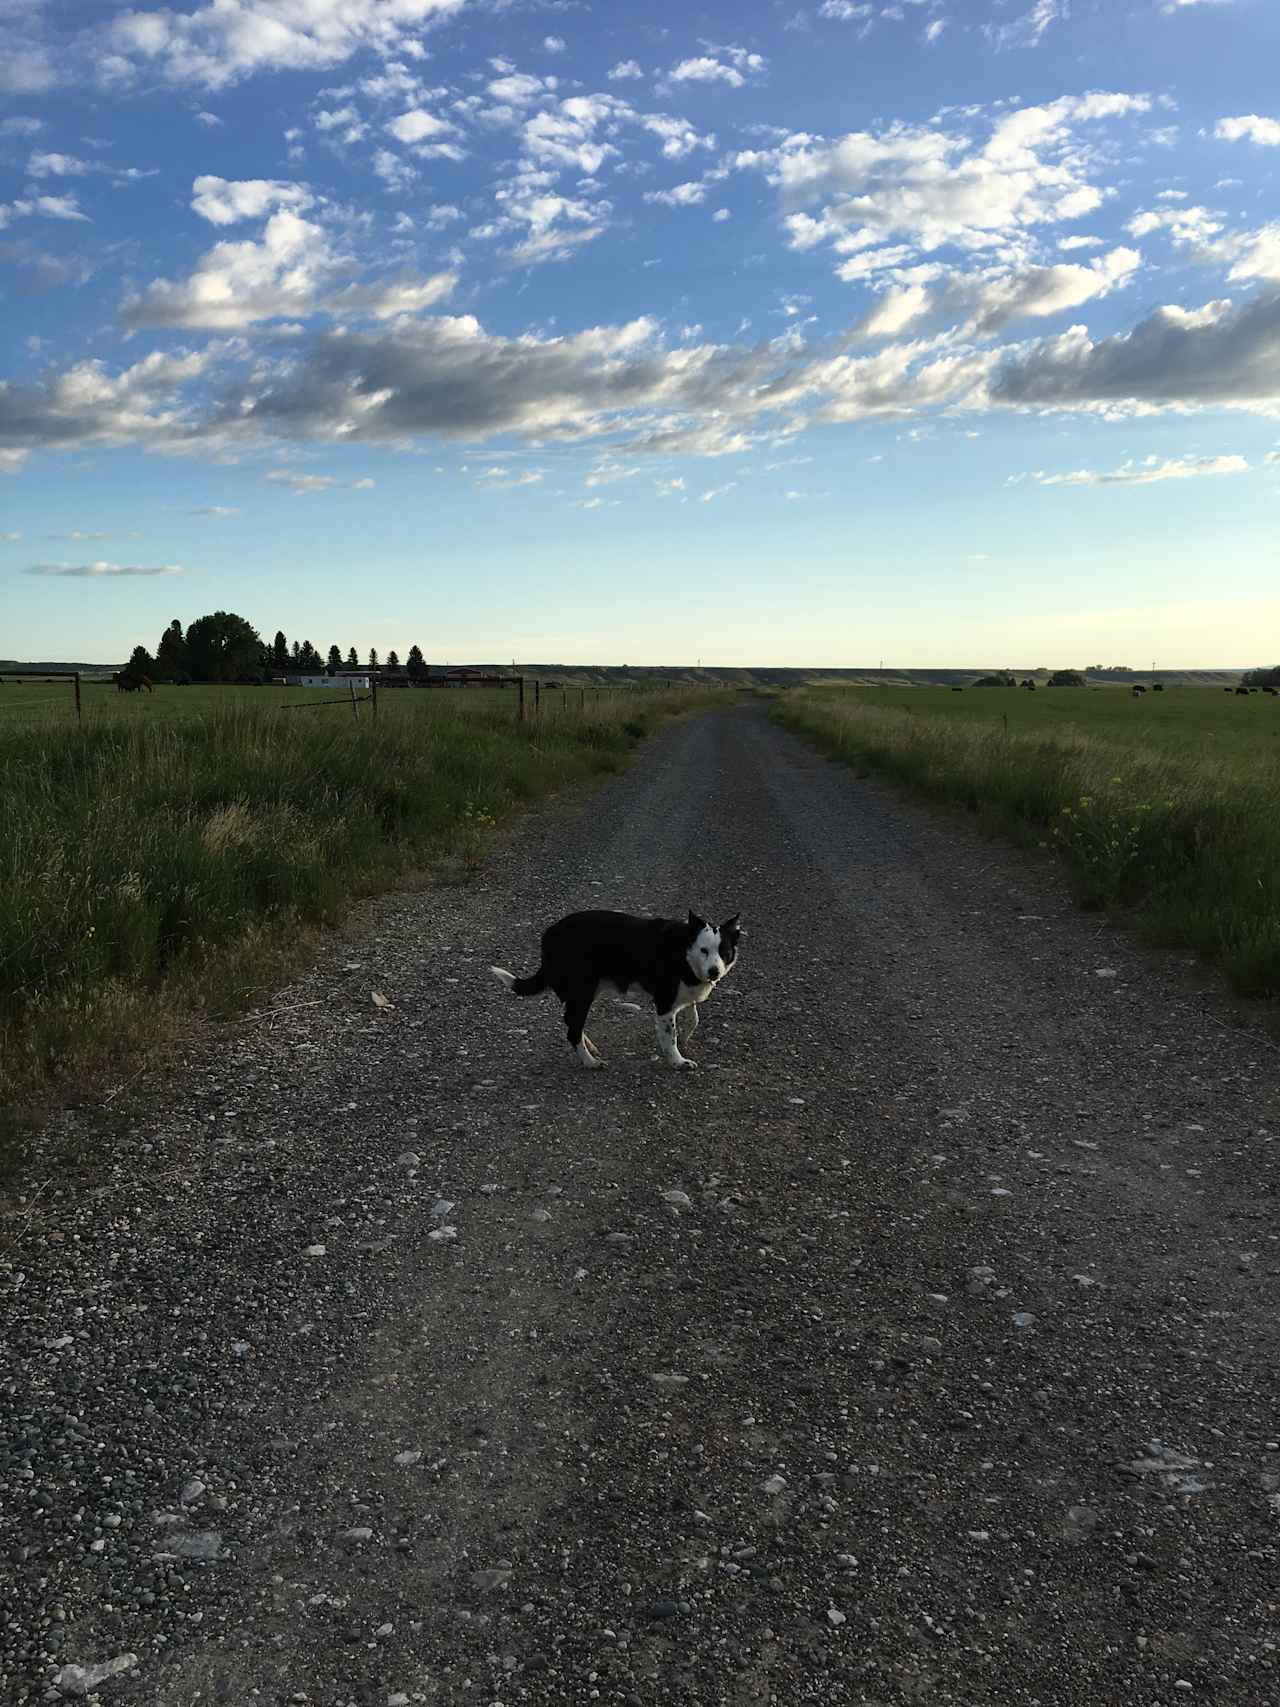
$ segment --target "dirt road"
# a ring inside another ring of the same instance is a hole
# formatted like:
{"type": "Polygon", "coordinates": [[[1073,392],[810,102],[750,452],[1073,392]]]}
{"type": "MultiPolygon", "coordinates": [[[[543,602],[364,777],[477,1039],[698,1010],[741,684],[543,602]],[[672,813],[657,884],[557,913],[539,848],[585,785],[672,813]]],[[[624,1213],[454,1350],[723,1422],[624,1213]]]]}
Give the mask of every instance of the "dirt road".
{"type": "Polygon", "coordinates": [[[0,1697],[20,1703],[75,1694],[115,1661],[103,1702],[194,1703],[824,1703],[1170,1707],[1187,1698],[1257,1707],[1280,1699],[1277,1050],[1171,958],[1155,959],[1071,906],[1055,873],[817,757],[748,708],[672,726],[601,791],[529,812],[472,882],[374,903],[312,976],[105,1112],[66,1116],[47,1145],[105,1145],[106,1163],[7,1221],[0,1261],[0,1697]],[[574,906],[742,914],[750,937],[691,1045],[699,1073],[661,1066],[649,1017],[603,1003],[590,1028],[610,1070],[576,1067],[550,998],[517,1004],[484,969],[533,967],[540,927],[574,906]]]}

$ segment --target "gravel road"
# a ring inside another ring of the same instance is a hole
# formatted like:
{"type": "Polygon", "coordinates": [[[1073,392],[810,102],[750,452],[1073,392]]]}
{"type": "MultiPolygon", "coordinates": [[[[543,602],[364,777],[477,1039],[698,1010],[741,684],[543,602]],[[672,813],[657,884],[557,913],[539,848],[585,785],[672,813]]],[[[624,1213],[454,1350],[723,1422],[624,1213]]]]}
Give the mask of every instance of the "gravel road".
{"type": "Polygon", "coordinates": [[[367,905],[313,974],[102,1109],[72,1111],[49,1129],[31,1195],[0,1222],[0,1699],[163,1704],[778,1703],[1169,1707],[1188,1699],[1260,1707],[1280,1701],[1277,1049],[1176,956],[1152,956],[1071,905],[1056,871],[823,759],[746,707],[671,725],[602,789],[533,809],[502,837],[476,878],[367,905]],[[485,968],[531,969],[541,927],[576,906],[742,915],[748,934],[732,977],[704,1008],[690,1074],[660,1064],[649,1016],[603,1001],[590,1028],[610,1070],[582,1072],[565,1045],[553,999],[515,1003],[485,968]]]}

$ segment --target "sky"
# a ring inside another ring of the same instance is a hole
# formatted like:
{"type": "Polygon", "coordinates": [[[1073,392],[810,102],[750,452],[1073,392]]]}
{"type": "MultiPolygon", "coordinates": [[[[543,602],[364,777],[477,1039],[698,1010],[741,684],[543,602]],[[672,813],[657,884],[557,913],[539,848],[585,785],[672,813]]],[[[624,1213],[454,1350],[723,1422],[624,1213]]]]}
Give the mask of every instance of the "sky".
{"type": "Polygon", "coordinates": [[[833,666],[1244,666],[1280,658],[1280,7],[1267,0],[756,0],[699,6],[595,0],[201,0],[167,6],[0,0],[0,656],[111,661],[212,609],[237,610],[265,634],[456,661],[833,666]]]}

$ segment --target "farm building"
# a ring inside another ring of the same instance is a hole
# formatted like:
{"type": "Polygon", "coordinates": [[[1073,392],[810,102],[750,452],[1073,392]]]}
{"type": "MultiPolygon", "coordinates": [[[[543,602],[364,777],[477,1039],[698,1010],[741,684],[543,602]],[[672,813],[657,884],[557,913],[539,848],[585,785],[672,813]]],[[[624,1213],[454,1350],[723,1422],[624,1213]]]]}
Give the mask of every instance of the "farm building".
{"type": "Polygon", "coordinates": [[[369,686],[369,679],[367,675],[348,674],[333,676],[326,674],[289,674],[283,679],[287,687],[332,688],[350,684],[358,689],[367,690],[369,686]]]}

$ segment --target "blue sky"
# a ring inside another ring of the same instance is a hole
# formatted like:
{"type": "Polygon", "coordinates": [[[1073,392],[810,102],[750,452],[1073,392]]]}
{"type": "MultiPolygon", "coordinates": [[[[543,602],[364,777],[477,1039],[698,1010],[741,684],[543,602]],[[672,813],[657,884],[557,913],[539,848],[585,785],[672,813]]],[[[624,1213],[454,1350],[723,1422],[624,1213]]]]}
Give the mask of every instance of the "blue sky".
{"type": "Polygon", "coordinates": [[[1280,655],[1275,565],[1280,494],[1280,9],[1265,0],[763,0],[701,7],[527,0],[220,0],[163,7],[0,0],[0,617],[0,655],[111,659],[215,607],[326,647],[422,648],[429,659],[820,664],[1250,664],[1280,655]]]}

